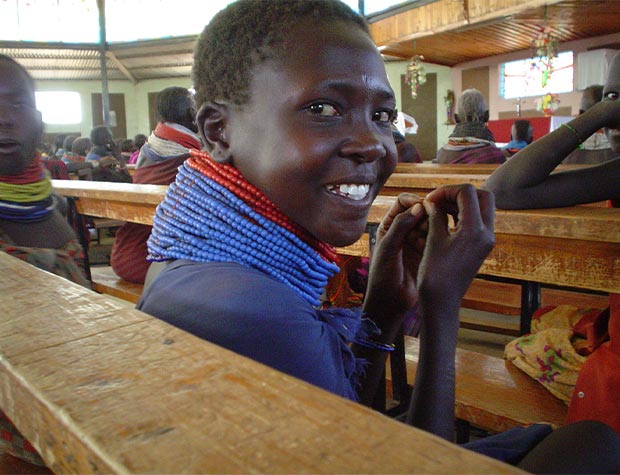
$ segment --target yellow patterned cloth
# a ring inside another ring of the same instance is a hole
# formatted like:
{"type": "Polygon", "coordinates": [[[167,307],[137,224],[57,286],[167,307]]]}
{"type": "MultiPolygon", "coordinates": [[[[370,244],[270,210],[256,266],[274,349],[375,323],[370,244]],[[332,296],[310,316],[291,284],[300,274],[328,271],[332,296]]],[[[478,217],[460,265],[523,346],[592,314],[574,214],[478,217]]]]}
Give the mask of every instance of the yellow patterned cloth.
{"type": "Polygon", "coordinates": [[[539,309],[534,315],[532,321],[532,333],[518,338],[507,344],[505,348],[504,357],[541,384],[555,396],[563,401],[568,405],[571,399],[578,375],[586,360],[587,356],[592,350],[591,340],[580,330],[575,330],[584,326],[582,322],[590,322],[596,320],[601,313],[603,309],[582,309],[568,305],[562,305],[555,307],[547,307],[539,309]]]}

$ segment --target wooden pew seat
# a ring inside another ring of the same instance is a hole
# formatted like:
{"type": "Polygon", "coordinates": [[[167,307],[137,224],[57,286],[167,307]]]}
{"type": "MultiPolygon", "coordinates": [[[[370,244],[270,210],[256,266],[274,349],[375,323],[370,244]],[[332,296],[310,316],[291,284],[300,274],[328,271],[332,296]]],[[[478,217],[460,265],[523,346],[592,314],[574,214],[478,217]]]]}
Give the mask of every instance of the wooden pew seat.
{"type": "MultiPolygon", "coordinates": [[[[539,422],[545,422],[560,426],[564,424],[567,411],[567,406],[530,377],[509,362],[503,359],[459,348],[456,355],[456,389],[455,412],[457,418],[468,422],[472,425],[493,432],[501,432],[516,426],[521,426],[539,422]]],[[[411,385],[415,380],[419,351],[419,339],[405,336],[405,344],[407,380],[411,385]]]]}
{"type": "Polygon", "coordinates": [[[100,267],[91,267],[92,287],[97,292],[113,296],[133,303],[137,303],[143,291],[143,285],[129,282],[116,275],[110,266],[104,266],[100,267]]]}

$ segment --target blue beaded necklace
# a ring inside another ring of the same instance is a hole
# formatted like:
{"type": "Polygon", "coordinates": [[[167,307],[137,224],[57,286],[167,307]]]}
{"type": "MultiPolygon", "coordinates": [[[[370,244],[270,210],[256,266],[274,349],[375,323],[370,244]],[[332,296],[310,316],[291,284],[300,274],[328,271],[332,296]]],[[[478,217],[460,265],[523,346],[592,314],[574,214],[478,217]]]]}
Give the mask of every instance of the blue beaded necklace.
{"type": "MultiPolygon", "coordinates": [[[[235,262],[258,270],[276,279],[295,291],[315,307],[320,305],[319,298],[329,278],[340,270],[336,264],[325,259],[311,246],[294,233],[258,212],[237,194],[223,184],[212,179],[188,164],[192,157],[179,168],[175,182],[171,184],[162,203],[157,207],[153,228],[148,243],[149,261],[161,261],[173,259],[186,259],[199,262],[235,262]]],[[[210,167],[217,169],[220,165],[208,158],[210,167]]],[[[256,197],[265,202],[265,195],[256,197]]]]}

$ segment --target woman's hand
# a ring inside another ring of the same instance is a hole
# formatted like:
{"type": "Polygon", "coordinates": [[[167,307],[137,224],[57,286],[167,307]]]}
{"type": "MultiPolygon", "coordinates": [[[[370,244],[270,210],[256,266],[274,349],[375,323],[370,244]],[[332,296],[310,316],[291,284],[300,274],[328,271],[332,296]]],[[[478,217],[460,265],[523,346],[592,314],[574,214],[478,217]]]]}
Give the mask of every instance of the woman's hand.
{"type": "Polygon", "coordinates": [[[475,189],[472,185],[444,186],[428,194],[423,204],[428,215],[429,229],[424,254],[418,270],[418,289],[422,299],[428,299],[435,304],[441,303],[447,306],[459,305],[462,298],[486,257],[494,246],[494,213],[495,209],[493,195],[489,192],[475,189]],[[450,228],[449,215],[454,219],[454,227],[450,228]]]}
{"type": "Polygon", "coordinates": [[[413,194],[401,194],[383,219],[377,231],[377,242],[372,256],[371,263],[365,310],[372,315],[380,313],[401,314],[412,308],[417,300],[417,276],[418,268],[422,259],[428,229],[426,212],[421,198],[413,194]]]}

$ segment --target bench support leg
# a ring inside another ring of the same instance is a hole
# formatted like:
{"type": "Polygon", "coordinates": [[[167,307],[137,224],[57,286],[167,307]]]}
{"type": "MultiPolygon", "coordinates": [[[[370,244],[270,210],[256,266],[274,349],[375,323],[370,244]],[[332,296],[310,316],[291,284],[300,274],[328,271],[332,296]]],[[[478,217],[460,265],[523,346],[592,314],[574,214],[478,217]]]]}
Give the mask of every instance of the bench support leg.
{"type": "Polygon", "coordinates": [[[520,327],[519,331],[521,336],[522,335],[530,333],[532,316],[535,310],[539,308],[541,303],[541,287],[540,283],[527,281],[523,281],[521,284],[522,288],[521,293],[521,304],[520,327]]]}
{"type": "Polygon", "coordinates": [[[463,444],[469,442],[470,438],[470,424],[468,421],[460,419],[456,419],[455,425],[456,433],[456,444],[463,444]]]}

